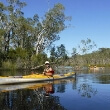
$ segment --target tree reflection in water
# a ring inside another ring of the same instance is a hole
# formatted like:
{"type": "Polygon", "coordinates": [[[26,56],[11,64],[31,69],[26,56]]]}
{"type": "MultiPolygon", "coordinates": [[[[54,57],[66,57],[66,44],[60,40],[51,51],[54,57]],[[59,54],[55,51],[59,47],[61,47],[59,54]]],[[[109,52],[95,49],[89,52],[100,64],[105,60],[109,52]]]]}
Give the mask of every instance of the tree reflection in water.
{"type": "MultiPolygon", "coordinates": [[[[19,90],[7,92],[5,92],[1,94],[0,95],[0,106],[1,106],[0,110],[66,110],[60,103],[59,98],[60,97],[51,95],[51,91],[50,93],[49,90],[51,90],[52,89],[50,85],[50,83],[48,87],[44,87],[36,89],[29,89],[19,90]],[[48,97],[44,94],[47,94],[48,91],[48,95],[48,97]],[[47,91],[44,90],[46,89],[47,91]]],[[[53,88],[53,85],[52,86],[53,88]]]]}
{"type": "Polygon", "coordinates": [[[97,77],[99,81],[99,83],[106,84],[110,84],[110,75],[106,74],[102,75],[100,75],[97,77]]]}
{"type": "MultiPolygon", "coordinates": [[[[60,81],[60,83],[58,82],[54,82],[55,86],[55,88],[53,84],[54,83],[44,83],[29,87],[28,89],[14,90],[13,91],[0,93],[0,106],[1,106],[0,110],[66,110],[60,103],[59,97],[57,96],[51,95],[55,92],[53,91],[63,93],[65,92],[66,84],[67,86],[67,81],[60,81]]],[[[79,85],[79,83],[75,80],[71,79],[71,82],[73,85],[72,89],[78,91],[79,95],[81,95],[83,97],[91,98],[93,96],[97,94],[97,89],[93,88],[92,85],[87,84],[89,83],[84,83],[79,85]]]]}
{"type": "Polygon", "coordinates": [[[60,93],[64,93],[65,91],[65,87],[67,83],[66,81],[61,81],[60,84],[59,83],[56,87],[56,91],[60,93]]]}
{"type": "Polygon", "coordinates": [[[95,95],[97,94],[97,89],[95,89],[91,86],[93,85],[89,85],[85,83],[83,83],[83,85],[82,83],[78,89],[79,95],[80,93],[82,97],[85,97],[90,98],[95,95]]]}

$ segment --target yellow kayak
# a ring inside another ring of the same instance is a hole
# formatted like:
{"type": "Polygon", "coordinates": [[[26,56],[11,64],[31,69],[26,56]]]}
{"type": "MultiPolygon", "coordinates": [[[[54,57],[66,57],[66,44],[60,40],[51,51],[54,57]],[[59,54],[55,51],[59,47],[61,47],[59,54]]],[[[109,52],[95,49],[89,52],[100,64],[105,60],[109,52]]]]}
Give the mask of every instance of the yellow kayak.
{"type": "Polygon", "coordinates": [[[50,81],[63,79],[70,78],[74,76],[74,73],[72,72],[69,73],[61,75],[53,75],[53,77],[41,74],[34,74],[22,76],[14,76],[4,77],[0,77],[0,84],[9,84],[24,83],[35,82],[39,82],[50,81]]]}

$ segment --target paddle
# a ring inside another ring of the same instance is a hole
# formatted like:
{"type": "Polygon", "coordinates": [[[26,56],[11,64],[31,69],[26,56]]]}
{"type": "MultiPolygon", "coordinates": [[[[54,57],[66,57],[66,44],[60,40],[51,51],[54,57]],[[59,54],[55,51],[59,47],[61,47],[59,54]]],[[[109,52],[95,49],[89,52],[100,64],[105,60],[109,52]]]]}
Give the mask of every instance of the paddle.
{"type": "Polygon", "coordinates": [[[41,67],[43,67],[45,64],[41,65],[40,65],[33,68],[31,68],[31,70],[38,69],[41,67]]]}
{"type": "MultiPolygon", "coordinates": [[[[33,68],[30,69],[32,70],[37,69],[46,65],[44,64],[37,66],[33,68]]],[[[51,62],[50,64],[55,64],[55,62],[51,62]]]]}
{"type": "MultiPolygon", "coordinates": [[[[54,81],[54,79],[53,74],[51,77],[53,78],[54,81]]],[[[51,78],[46,75],[49,79],[51,78]]]]}

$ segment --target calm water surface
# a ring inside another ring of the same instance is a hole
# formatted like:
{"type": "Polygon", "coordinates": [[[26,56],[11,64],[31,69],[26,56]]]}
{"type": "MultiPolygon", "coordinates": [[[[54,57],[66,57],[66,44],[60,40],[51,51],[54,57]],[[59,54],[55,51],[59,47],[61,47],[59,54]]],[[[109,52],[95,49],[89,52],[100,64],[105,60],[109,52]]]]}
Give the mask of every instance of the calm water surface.
{"type": "Polygon", "coordinates": [[[36,83],[15,85],[8,85],[0,86],[0,110],[110,110],[110,73],[105,71],[106,72],[93,72],[89,73],[81,72],[78,73],[76,78],[72,78],[67,80],[58,81],[41,83],[40,84],[36,83]]]}

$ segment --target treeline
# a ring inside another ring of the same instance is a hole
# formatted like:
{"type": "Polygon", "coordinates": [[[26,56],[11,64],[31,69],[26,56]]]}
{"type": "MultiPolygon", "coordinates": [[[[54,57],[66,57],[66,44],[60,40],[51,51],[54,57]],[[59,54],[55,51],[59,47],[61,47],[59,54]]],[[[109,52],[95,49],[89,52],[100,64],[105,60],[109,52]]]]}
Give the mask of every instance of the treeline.
{"type": "Polygon", "coordinates": [[[66,65],[77,66],[87,66],[85,67],[92,66],[106,67],[110,67],[110,48],[99,48],[98,50],[91,53],[82,55],[76,54],[75,54],[71,57],[69,59],[66,63],[66,65]]]}
{"type": "MultiPolygon", "coordinates": [[[[70,66],[74,67],[78,66],[79,67],[85,67],[83,66],[87,67],[91,66],[106,67],[110,67],[110,48],[100,48],[96,51],[94,51],[90,53],[86,53],[82,55],[82,54],[77,53],[77,51],[74,51],[74,53],[70,53],[73,55],[71,57],[69,56],[68,55],[64,45],[62,43],[62,45],[56,48],[56,51],[55,51],[55,48],[53,48],[51,49],[54,50],[53,52],[52,50],[51,52],[50,60],[54,60],[54,62],[58,63],[58,65],[70,66]]],[[[73,48],[76,50],[78,49],[73,48]]]]}
{"type": "Polygon", "coordinates": [[[66,17],[64,13],[65,8],[64,7],[63,5],[59,3],[54,5],[54,7],[52,8],[47,12],[45,14],[42,18],[43,19],[39,18],[38,14],[35,14],[33,17],[27,18],[24,16],[24,12],[22,10],[26,5],[26,3],[19,0],[7,0],[3,2],[5,3],[0,2],[0,68],[8,69],[13,68],[11,69],[17,68],[15,69],[27,68],[31,68],[38,65],[42,64],[48,59],[46,54],[44,52],[45,49],[49,49],[53,43],[54,42],[60,39],[59,35],[58,34],[66,28],[64,22],[70,18],[68,17],[66,17]]]}
{"type": "Polygon", "coordinates": [[[51,48],[50,55],[50,61],[56,62],[57,65],[65,66],[80,67],[90,67],[94,66],[103,67],[110,67],[110,48],[100,48],[96,51],[89,52],[95,47],[96,47],[96,44],[91,40],[87,38],[86,40],[81,40],[81,44],[76,48],[73,48],[73,50],[70,57],[69,55],[68,57],[68,53],[65,46],[62,44],[59,46],[51,48]]]}

